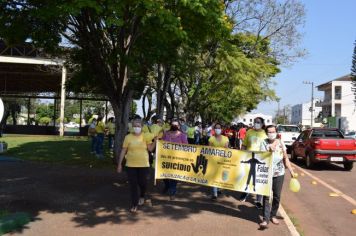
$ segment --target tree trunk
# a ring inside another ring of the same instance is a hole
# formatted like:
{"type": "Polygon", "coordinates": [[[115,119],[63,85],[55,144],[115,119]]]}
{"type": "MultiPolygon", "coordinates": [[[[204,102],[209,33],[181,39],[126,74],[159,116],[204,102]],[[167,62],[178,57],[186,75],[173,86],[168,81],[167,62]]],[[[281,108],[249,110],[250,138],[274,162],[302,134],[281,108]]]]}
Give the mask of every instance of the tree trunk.
{"type": "Polygon", "coordinates": [[[122,145],[125,137],[127,135],[129,118],[130,105],[132,100],[132,92],[128,92],[130,93],[122,97],[121,101],[114,99],[109,102],[111,102],[115,117],[115,125],[116,129],[114,143],[114,156],[113,160],[117,163],[122,149],[122,145]]]}

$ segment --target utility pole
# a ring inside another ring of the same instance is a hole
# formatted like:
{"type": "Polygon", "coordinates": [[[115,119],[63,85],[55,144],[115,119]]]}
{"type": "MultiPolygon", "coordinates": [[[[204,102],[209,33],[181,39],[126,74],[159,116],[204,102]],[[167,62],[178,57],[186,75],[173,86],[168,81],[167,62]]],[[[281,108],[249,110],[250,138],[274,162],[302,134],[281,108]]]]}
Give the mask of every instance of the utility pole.
{"type": "Polygon", "coordinates": [[[311,93],[311,105],[310,109],[311,115],[311,129],[313,126],[313,121],[314,105],[314,83],[309,81],[303,81],[303,84],[311,84],[312,87],[310,88],[312,88],[311,93]]]}

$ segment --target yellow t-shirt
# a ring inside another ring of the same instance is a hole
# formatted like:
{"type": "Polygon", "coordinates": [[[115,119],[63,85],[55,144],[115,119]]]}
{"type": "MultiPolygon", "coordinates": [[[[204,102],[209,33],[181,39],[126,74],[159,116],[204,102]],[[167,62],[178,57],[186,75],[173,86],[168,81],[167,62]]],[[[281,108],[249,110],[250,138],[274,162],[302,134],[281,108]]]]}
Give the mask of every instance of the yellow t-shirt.
{"type": "Polygon", "coordinates": [[[134,134],[130,134],[126,135],[124,140],[123,147],[123,148],[127,148],[126,159],[126,166],[129,167],[149,167],[149,158],[148,154],[147,145],[148,144],[152,143],[152,139],[143,133],[142,135],[136,136],[134,134]]]}
{"type": "Polygon", "coordinates": [[[260,151],[260,148],[262,143],[267,137],[267,136],[264,130],[261,130],[257,131],[253,129],[249,129],[246,133],[246,135],[244,139],[242,144],[247,147],[245,148],[250,151],[260,151]]]}
{"type": "Polygon", "coordinates": [[[151,127],[151,132],[154,136],[155,137],[162,138],[163,136],[163,128],[157,124],[153,124],[151,127]]]}
{"type": "Polygon", "coordinates": [[[150,132],[149,127],[145,124],[144,126],[143,124],[142,131],[142,132],[147,133],[149,133],[150,132]]]}
{"type": "Polygon", "coordinates": [[[209,139],[209,145],[211,145],[215,147],[225,147],[226,143],[230,142],[229,141],[229,139],[225,136],[221,135],[221,139],[222,140],[218,141],[215,136],[211,136],[209,139]]]}
{"type": "Polygon", "coordinates": [[[163,126],[163,130],[165,131],[169,131],[170,129],[170,124],[168,123],[164,123],[163,126]]]}
{"type": "Polygon", "coordinates": [[[109,122],[106,126],[109,132],[109,134],[114,135],[115,133],[115,124],[111,122],[109,122]]]}
{"type": "Polygon", "coordinates": [[[96,128],[96,133],[99,134],[101,134],[105,132],[105,124],[101,121],[99,121],[98,124],[97,123],[95,130],[96,128]]]}
{"type": "Polygon", "coordinates": [[[193,127],[188,127],[187,133],[187,137],[193,139],[194,137],[195,128],[193,127]]]}

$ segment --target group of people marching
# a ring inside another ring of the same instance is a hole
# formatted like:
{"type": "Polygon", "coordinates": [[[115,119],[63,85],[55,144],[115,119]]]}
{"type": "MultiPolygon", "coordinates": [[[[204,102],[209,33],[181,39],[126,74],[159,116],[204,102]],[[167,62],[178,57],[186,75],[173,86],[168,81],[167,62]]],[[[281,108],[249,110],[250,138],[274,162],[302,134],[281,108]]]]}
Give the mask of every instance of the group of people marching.
{"type": "Polygon", "coordinates": [[[115,133],[115,122],[113,117],[109,118],[107,124],[105,125],[103,121],[103,117],[99,115],[97,119],[93,117],[90,121],[90,124],[88,128],[88,136],[91,140],[91,153],[96,155],[97,158],[102,159],[104,158],[103,149],[103,145],[105,136],[109,137],[108,138],[108,146],[112,151],[113,147],[114,143],[113,144],[115,133]]]}
{"type": "MultiPolygon", "coordinates": [[[[252,127],[240,126],[223,127],[223,125],[219,123],[210,124],[204,128],[198,121],[194,126],[189,126],[181,119],[174,119],[165,123],[159,118],[155,117],[152,121],[151,125],[144,124],[138,116],[132,120],[129,125],[129,131],[124,140],[121,153],[118,159],[117,172],[122,173],[124,166],[127,174],[130,189],[131,203],[130,212],[136,212],[139,206],[144,205],[146,194],[151,161],[150,155],[154,150],[158,139],[170,142],[186,144],[197,144],[228,148],[233,148],[252,151],[267,151],[272,152],[273,164],[272,201],[269,197],[257,195],[255,203],[256,207],[263,210],[263,220],[260,224],[260,228],[267,228],[269,223],[279,224],[276,214],[279,207],[285,172],[286,167],[292,176],[295,176],[289,161],[284,143],[277,137],[276,126],[272,125],[265,126],[263,118],[259,117],[255,118],[252,127]]],[[[98,148],[98,143],[102,143],[106,127],[100,124],[100,116],[96,122],[95,133],[96,131],[95,149],[96,153],[102,154],[102,149],[98,148]]],[[[174,200],[177,190],[177,180],[165,179],[163,193],[168,193],[170,200],[174,200]]],[[[214,187],[212,190],[212,199],[215,200],[218,198],[219,189],[214,187]]],[[[240,197],[240,201],[246,201],[248,193],[242,193],[240,197]]]]}

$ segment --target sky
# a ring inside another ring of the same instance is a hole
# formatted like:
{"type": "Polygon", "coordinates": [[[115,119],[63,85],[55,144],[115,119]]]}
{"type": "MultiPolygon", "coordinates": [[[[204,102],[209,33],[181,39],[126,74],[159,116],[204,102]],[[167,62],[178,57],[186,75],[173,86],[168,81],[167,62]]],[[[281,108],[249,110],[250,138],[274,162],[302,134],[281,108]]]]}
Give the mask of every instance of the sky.
{"type": "MultiPolygon", "coordinates": [[[[356,0],[303,0],[306,12],[305,25],[302,31],[304,35],[300,46],[306,49],[308,54],[299,60],[291,66],[281,68],[281,72],[272,80],[277,84],[273,87],[280,100],[280,108],[286,105],[295,105],[311,101],[311,92],[312,86],[309,84],[303,84],[303,81],[307,81],[314,82],[314,86],[316,86],[335,79],[350,73],[354,43],[356,39],[356,0]]],[[[278,108],[277,102],[263,102],[251,113],[261,113],[274,116],[278,108]]],[[[314,88],[314,97],[323,99],[323,93],[319,92],[314,88]]]]}

